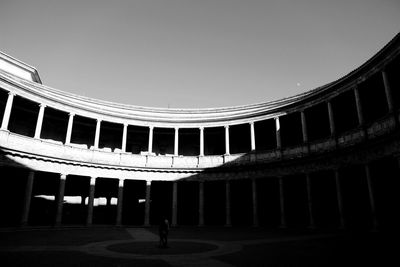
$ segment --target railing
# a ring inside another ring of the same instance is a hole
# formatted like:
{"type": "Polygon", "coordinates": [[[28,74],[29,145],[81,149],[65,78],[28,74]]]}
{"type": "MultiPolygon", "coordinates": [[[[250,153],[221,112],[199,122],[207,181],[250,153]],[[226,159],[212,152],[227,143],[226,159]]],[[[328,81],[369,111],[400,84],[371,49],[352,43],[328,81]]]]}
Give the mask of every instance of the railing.
{"type": "Polygon", "coordinates": [[[366,140],[366,135],[371,139],[388,134],[395,128],[396,124],[395,120],[400,118],[392,115],[388,115],[363,128],[358,128],[347,132],[337,137],[337,143],[334,138],[330,138],[318,140],[307,145],[301,145],[280,150],[274,150],[228,155],[188,156],[161,155],[149,154],[142,155],[138,154],[124,153],[119,150],[112,151],[106,148],[100,149],[88,149],[86,145],[72,144],[65,145],[61,142],[47,139],[37,139],[28,137],[2,130],[0,130],[0,146],[4,148],[24,153],[43,157],[88,164],[99,164],[120,167],[160,169],[201,169],[217,167],[223,165],[245,165],[250,163],[278,161],[282,159],[292,159],[304,157],[310,154],[320,154],[335,150],[335,149],[353,146],[366,140]]]}

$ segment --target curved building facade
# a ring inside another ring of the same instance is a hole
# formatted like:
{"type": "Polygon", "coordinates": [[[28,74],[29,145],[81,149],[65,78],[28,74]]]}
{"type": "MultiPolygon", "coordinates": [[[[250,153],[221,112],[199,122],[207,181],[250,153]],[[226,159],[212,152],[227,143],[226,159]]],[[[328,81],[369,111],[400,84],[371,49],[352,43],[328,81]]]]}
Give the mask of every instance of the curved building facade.
{"type": "Polygon", "coordinates": [[[382,50],[361,66],[344,77],[313,90],[277,101],[226,108],[190,109],[150,108],[113,103],[76,95],[42,85],[38,72],[34,68],[0,52],[0,169],[0,208],[3,212],[1,225],[87,225],[98,224],[121,225],[156,225],[162,215],[168,217],[173,225],[247,225],[271,227],[352,228],[362,229],[389,228],[399,223],[396,215],[399,201],[400,153],[399,124],[400,92],[400,35],[396,35],[382,50]]]}

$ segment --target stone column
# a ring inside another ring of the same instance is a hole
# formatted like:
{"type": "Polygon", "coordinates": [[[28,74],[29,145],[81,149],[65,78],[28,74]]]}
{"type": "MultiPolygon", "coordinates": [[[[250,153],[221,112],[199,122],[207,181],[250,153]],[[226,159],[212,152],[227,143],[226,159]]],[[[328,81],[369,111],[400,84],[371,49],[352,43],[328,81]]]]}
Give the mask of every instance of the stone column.
{"type": "Polygon", "coordinates": [[[63,208],[64,194],[65,188],[66,176],[65,174],[61,174],[60,177],[59,188],[57,202],[56,213],[55,226],[61,226],[63,208]]]}
{"type": "Polygon", "coordinates": [[[225,154],[227,155],[230,155],[230,146],[229,142],[230,144],[229,139],[229,125],[224,126],[225,128],[225,146],[226,150],[225,154]]]}
{"type": "Polygon", "coordinates": [[[276,137],[277,149],[281,149],[281,141],[280,128],[280,124],[279,117],[275,117],[276,137]]]}
{"type": "Polygon", "coordinates": [[[393,112],[394,108],[394,104],[393,100],[392,93],[390,86],[390,84],[386,71],[382,71],[382,75],[384,84],[386,97],[387,101],[388,107],[389,112],[393,112]]]}
{"type": "Polygon", "coordinates": [[[287,228],[286,221],[285,209],[284,196],[283,179],[284,178],[280,176],[278,179],[279,179],[279,187],[280,205],[280,228],[287,228]]]}
{"type": "Polygon", "coordinates": [[[337,194],[338,208],[340,223],[340,229],[344,229],[345,227],[345,223],[343,209],[343,202],[341,188],[339,171],[336,168],[335,172],[335,176],[336,188],[337,194]]]}
{"type": "Polygon", "coordinates": [[[200,128],[200,156],[204,156],[204,127],[200,127],[199,130],[200,128]]]}
{"type": "Polygon", "coordinates": [[[198,223],[200,227],[203,226],[204,226],[204,183],[205,182],[201,181],[199,183],[199,221],[198,223]]]}
{"type": "Polygon", "coordinates": [[[94,148],[97,149],[99,148],[99,141],[100,135],[101,121],[102,120],[98,119],[95,121],[97,122],[96,125],[95,137],[94,148]]]}
{"type": "Polygon", "coordinates": [[[145,204],[145,216],[144,225],[146,226],[150,226],[150,210],[151,192],[151,181],[146,181],[146,194],[145,199],[146,197],[145,204]]]}
{"type": "Polygon", "coordinates": [[[67,129],[65,144],[69,144],[71,143],[72,129],[73,125],[73,121],[75,114],[73,113],[69,113],[69,117],[67,129]]]}
{"type": "Polygon", "coordinates": [[[307,197],[308,206],[309,216],[309,228],[311,229],[315,229],[314,215],[313,212],[312,194],[311,187],[311,180],[310,175],[308,172],[306,175],[307,197]]]}
{"type": "Polygon", "coordinates": [[[175,129],[174,136],[174,156],[178,156],[179,154],[179,128],[176,127],[175,129]]]}
{"type": "Polygon", "coordinates": [[[3,130],[8,130],[8,126],[11,113],[13,102],[13,98],[14,100],[15,93],[11,92],[9,92],[8,95],[8,97],[4,113],[1,128],[3,130]]]}
{"type": "Polygon", "coordinates": [[[328,101],[327,104],[329,117],[330,129],[331,136],[335,136],[336,134],[336,130],[334,116],[332,105],[331,101],[328,101]]]}
{"type": "Polygon", "coordinates": [[[121,150],[122,152],[126,152],[127,136],[127,129],[128,125],[129,124],[125,123],[123,125],[123,132],[122,141],[121,150]]]}
{"type": "Polygon", "coordinates": [[[177,183],[175,180],[173,183],[173,187],[172,204],[172,226],[177,226],[177,183]]]}
{"type": "Polygon", "coordinates": [[[34,171],[30,171],[28,175],[28,177],[25,189],[24,203],[22,211],[21,222],[21,226],[26,226],[28,223],[29,214],[31,202],[32,193],[34,178],[35,173],[34,171]]]}
{"type": "Polygon", "coordinates": [[[152,153],[153,139],[153,131],[154,127],[153,126],[149,126],[149,136],[148,151],[150,153],[152,153]]]}
{"type": "Polygon", "coordinates": [[[42,104],[40,104],[40,107],[38,115],[37,120],[35,131],[34,138],[35,138],[39,139],[41,134],[43,120],[44,114],[44,112],[46,105],[42,104]]]}
{"type": "Polygon", "coordinates": [[[225,211],[226,219],[225,226],[229,227],[230,225],[231,227],[231,209],[230,192],[230,181],[228,180],[226,180],[225,185],[225,211]]]}
{"type": "Polygon", "coordinates": [[[117,226],[121,226],[122,218],[123,200],[123,199],[124,179],[120,178],[119,180],[118,191],[117,209],[116,224],[117,226]]]}
{"type": "Polygon", "coordinates": [[[95,189],[96,177],[91,177],[90,180],[89,194],[88,201],[88,206],[86,223],[88,227],[89,226],[92,225],[93,219],[93,207],[94,201],[95,189]]]}
{"type": "Polygon", "coordinates": [[[371,174],[369,164],[365,164],[364,167],[366,175],[367,183],[368,188],[370,205],[371,209],[372,223],[373,230],[377,230],[378,226],[378,223],[376,213],[376,207],[375,203],[374,192],[371,178],[371,174]]]}
{"type": "Polygon", "coordinates": [[[253,227],[258,227],[259,224],[258,219],[258,211],[257,194],[257,188],[256,179],[253,178],[252,181],[252,195],[253,213],[253,227]]]}
{"type": "Polygon", "coordinates": [[[256,150],[255,135],[254,122],[250,122],[250,126],[251,140],[251,151],[255,151],[256,150]]]}
{"type": "Polygon", "coordinates": [[[359,126],[365,125],[364,124],[363,110],[361,100],[359,93],[358,87],[355,87],[354,90],[354,92],[356,103],[357,112],[358,116],[359,126]]]}
{"type": "Polygon", "coordinates": [[[308,143],[308,138],[307,125],[305,113],[304,111],[301,111],[301,115],[302,131],[303,139],[303,143],[308,143]]]}

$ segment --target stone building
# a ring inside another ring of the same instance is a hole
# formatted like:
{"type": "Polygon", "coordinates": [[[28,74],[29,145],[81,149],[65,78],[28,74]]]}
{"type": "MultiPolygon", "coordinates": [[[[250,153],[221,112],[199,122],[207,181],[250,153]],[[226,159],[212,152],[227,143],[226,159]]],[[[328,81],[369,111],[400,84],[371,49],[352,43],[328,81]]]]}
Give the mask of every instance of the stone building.
{"type": "Polygon", "coordinates": [[[157,224],[161,216],[167,216],[174,226],[185,225],[255,226],[270,227],[351,228],[360,229],[390,228],[399,224],[397,212],[399,202],[400,160],[399,116],[400,100],[400,35],[399,34],[378,53],[358,68],[340,79],[302,94],[271,102],[224,108],[190,109],[152,108],[112,103],[64,92],[43,85],[36,69],[0,52],[0,205],[2,226],[69,225],[147,225],[157,224]]]}

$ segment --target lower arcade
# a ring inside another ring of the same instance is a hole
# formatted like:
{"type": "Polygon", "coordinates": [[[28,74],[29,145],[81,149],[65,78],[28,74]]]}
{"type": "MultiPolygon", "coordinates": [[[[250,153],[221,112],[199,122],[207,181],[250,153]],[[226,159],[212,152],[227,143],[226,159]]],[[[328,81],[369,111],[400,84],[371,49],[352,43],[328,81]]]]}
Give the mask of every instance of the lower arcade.
{"type": "Polygon", "coordinates": [[[391,156],[378,159],[365,164],[353,164],[334,169],[327,169],[310,172],[277,176],[253,177],[241,177],[236,174],[230,177],[229,173],[214,174],[211,179],[201,179],[195,176],[173,181],[117,179],[98,177],[91,177],[36,171],[17,167],[1,166],[0,193],[0,209],[3,215],[1,221],[2,227],[19,226],[110,225],[144,226],[157,225],[162,217],[167,217],[173,226],[257,226],[269,228],[311,228],[386,229],[393,228],[400,222],[396,213],[399,200],[398,193],[400,172],[398,159],[391,156]]]}

